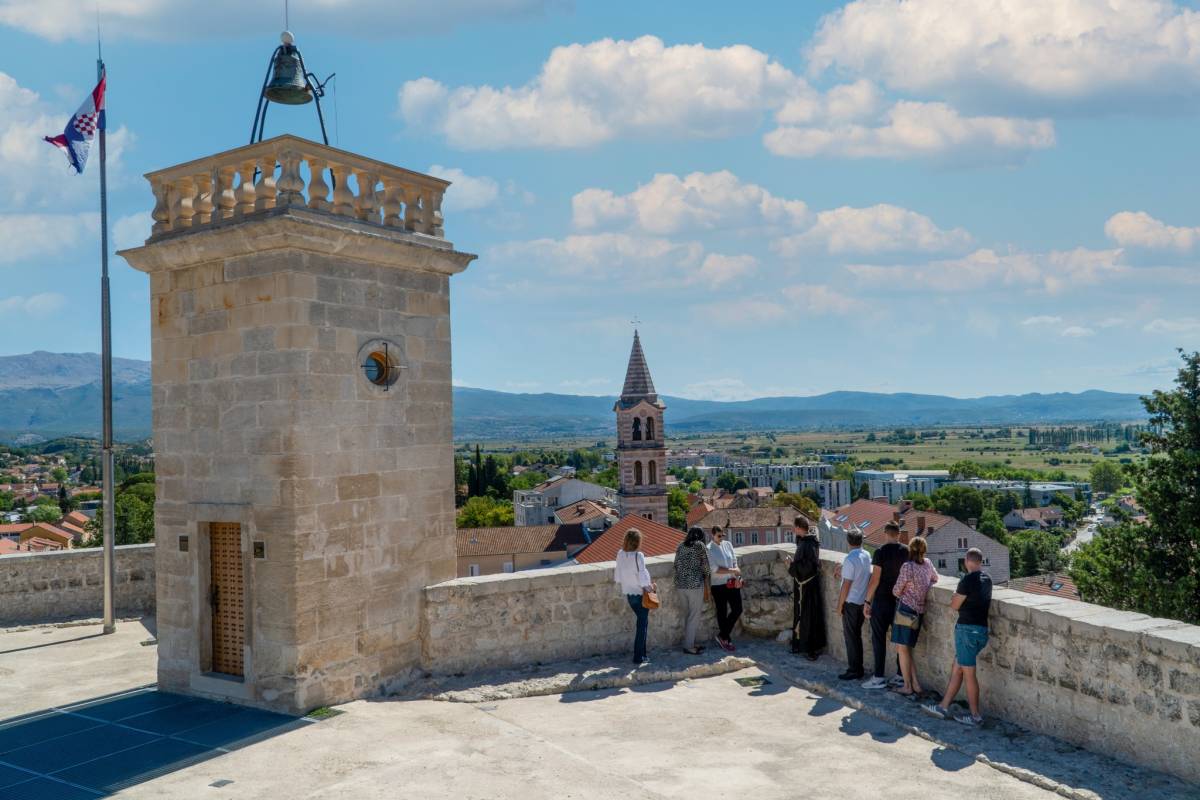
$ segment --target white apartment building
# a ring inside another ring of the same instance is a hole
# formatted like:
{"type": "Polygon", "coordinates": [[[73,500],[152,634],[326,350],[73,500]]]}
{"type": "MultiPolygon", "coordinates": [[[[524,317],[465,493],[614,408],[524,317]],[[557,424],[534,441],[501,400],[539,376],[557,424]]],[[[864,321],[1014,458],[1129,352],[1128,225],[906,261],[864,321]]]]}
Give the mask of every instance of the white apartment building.
{"type": "Polygon", "coordinates": [[[851,503],[851,489],[849,480],[844,480],[822,479],[824,480],[813,480],[791,481],[787,482],[787,491],[791,493],[798,493],[810,488],[821,496],[821,508],[833,509],[851,503]]]}
{"type": "Polygon", "coordinates": [[[714,478],[724,472],[732,472],[735,476],[745,479],[751,488],[773,488],[782,481],[785,485],[795,481],[817,481],[829,479],[833,472],[833,465],[820,463],[798,464],[732,463],[717,472],[714,478]]]}
{"type": "Polygon", "coordinates": [[[575,478],[565,477],[555,477],[531,489],[514,491],[513,496],[515,526],[528,526],[554,524],[556,510],[564,506],[584,500],[599,501],[613,507],[617,507],[617,495],[616,490],[575,478]]]}
{"type": "Polygon", "coordinates": [[[982,491],[1011,492],[1024,500],[1027,487],[1032,497],[1033,505],[1045,507],[1052,504],[1057,494],[1061,493],[1072,499],[1082,498],[1090,502],[1091,494],[1090,484],[1083,482],[1061,483],[1032,483],[1028,484],[1019,481],[972,479],[953,482],[955,485],[968,486],[982,491]]]}
{"type": "Polygon", "coordinates": [[[854,486],[869,485],[870,498],[887,498],[889,503],[897,503],[910,493],[929,495],[935,490],[951,481],[948,470],[914,470],[894,471],[872,470],[857,470],[854,474],[854,486]]]}

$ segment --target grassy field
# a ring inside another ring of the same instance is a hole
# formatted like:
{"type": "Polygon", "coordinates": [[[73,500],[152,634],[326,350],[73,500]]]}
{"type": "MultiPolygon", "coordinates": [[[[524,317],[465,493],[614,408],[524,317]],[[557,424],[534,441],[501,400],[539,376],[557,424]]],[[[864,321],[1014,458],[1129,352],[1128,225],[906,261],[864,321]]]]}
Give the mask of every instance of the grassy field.
{"type": "MultiPolygon", "coordinates": [[[[1093,463],[1106,458],[1078,449],[1067,452],[1027,449],[1026,429],[1014,429],[1011,436],[997,437],[997,429],[945,429],[945,438],[929,438],[912,443],[883,441],[887,431],[875,432],[876,441],[868,441],[868,432],[805,432],[756,435],[701,435],[686,437],[672,437],[668,426],[668,446],[674,450],[711,449],[756,460],[795,461],[813,453],[830,452],[851,454],[859,463],[884,461],[886,467],[917,469],[945,466],[961,461],[1043,471],[1063,470],[1070,478],[1085,479],[1093,463]],[[997,438],[982,438],[986,434],[997,438]]],[[[599,444],[594,437],[584,440],[543,440],[535,442],[489,442],[485,449],[494,452],[510,452],[515,450],[592,448],[599,444]]],[[[1117,442],[1096,442],[1102,451],[1111,449],[1117,442]]],[[[612,439],[606,441],[607,448],[616,444],[612,439]]]]}

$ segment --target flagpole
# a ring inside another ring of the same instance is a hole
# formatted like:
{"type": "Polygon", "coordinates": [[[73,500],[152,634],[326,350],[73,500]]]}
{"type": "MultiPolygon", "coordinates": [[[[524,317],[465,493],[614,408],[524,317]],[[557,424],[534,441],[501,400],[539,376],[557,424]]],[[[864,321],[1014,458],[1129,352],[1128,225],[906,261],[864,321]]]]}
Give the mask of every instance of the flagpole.
{"type": "MultiPolygon", "coordinates": [[[[112,371],[110,294],[108,262],[106,155],[106,140],[105,125],[100,125],[99,131],[101,233],[101,267],[102,383],[103,407],[102,464],[103,594],[103,633],[108,634],[115,632],[114,601],[115,556],[114,551],[114,469],[112,410],[112,371]]],[[[104,78],[106,71],[101,57],[97,58],[97,82],[104,78]]]]}

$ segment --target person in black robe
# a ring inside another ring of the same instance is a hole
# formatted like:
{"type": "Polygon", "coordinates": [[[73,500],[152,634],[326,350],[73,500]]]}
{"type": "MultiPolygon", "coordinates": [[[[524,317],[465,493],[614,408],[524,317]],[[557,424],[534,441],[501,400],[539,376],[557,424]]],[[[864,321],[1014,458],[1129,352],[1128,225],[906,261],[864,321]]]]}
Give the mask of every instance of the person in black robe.
{"type": "Polygon", "coordinates": [[[791,649],[793,653],[803,653],[811,661],[815,661],[827,645],[827,638],[822,596],[819,554],[819,537],[806,518],[801,515],[795,519],[796,536],[796,552],[789,566],[789,572],[793,578],[793,623],[791,649]]]}

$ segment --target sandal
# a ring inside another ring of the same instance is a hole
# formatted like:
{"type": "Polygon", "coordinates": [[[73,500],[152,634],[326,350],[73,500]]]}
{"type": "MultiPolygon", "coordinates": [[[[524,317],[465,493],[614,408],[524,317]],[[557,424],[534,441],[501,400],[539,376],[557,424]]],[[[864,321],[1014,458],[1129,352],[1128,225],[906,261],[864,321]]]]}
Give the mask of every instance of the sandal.
{"type": "Polygon", "coordinates": [[[919,697],[918,693],[911,691],[904,691],[903,688],[894,688],[889,691],[907,699],[914,699],[919,697]]]}

